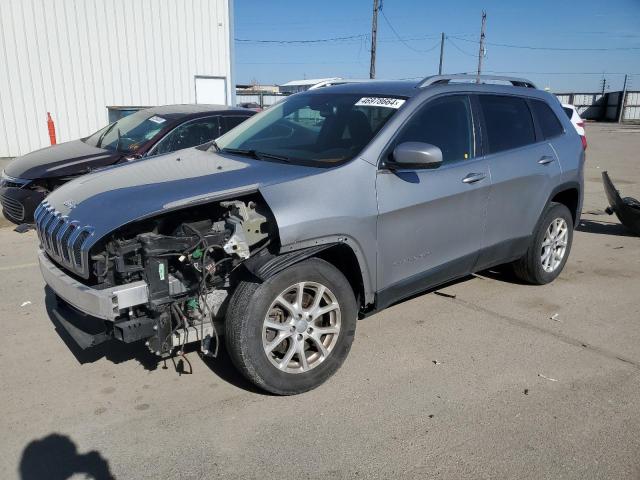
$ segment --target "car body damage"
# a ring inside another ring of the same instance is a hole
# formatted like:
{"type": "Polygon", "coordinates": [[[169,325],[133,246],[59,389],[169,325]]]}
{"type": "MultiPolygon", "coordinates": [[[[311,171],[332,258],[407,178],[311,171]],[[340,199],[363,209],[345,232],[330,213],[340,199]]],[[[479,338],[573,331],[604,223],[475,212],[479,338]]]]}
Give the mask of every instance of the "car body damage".
{"type": "Polygon", "coordinates": [[[609,205],[606,210],[607,214],[615,214],[622,224],[637,235],[640,235],[640,201],[631,197],[622,197],[616,188],[605,170],[602,175],[605,191],[609,205]]]}
{"type": "Polygon", "coordinates": [[[106,169],[72,181],[53,192],[39,207],[34,218],[41,245],[39,260],[43,278],[65,309],[69,305],[84,314],[83,327],[96,318],[103,330],[89,336],[66,324],[72,313],[60,315],[60,322],[79,343],[88,346],[113,338],[125,342],[145,341],[150,350],[163,358],[183,350],[184,344],[198,342],[204,354],[216,352],[222,332],[233,364],[254,384],[276,394],[305,392],[326,380],[344,361],[354,337],[357,319],[432,287],[490,266],[517,260],[520,277],[532,283],[549,283],[560,273],[566,261],[581,203],[583,150],[577,134],[553,97],[513,78],[515,87],[473,84],[475,95],[439,76],[416,85],[411,82],[376,82],[336,86],[294,95],[251,118],[209,144],[106,169]],[[487,143],[479,140],[487,125],[477,106],[486,100],[496,152],[482,150],[487,143]],[[501,129],[512,124],[526,131],[501,136],[501,129]],[[506,111],[513,112],[509,123],[495,116],[506,111]],[[525,146],[512,140],[527,137],[525,146]]]}
{"type": "Polygon", "coordinates": [[[184,343],[196,339],[202,342],[204,351],[210,351],[209,342],[222,331],[214,325],[223,318],[227,297],[235,285],[234,275],[251,275],[260,281],[294,263],[339,245],[350,249],[356,258],[365,300],[372,302],[374,288],[363,248],[374,251],[376,205],[373,190],[376,169],[364,161],[351,162],[335,171],[294,165],[284,169],[276,163],[237,157],[198,149],[190,149],[148,161],[95,173],[69,183],[52,193],[36,212],[35,218],[42,247],[40,262],[46,281],[64,301],[82,312],[105,321],[106,332],[87,340],[77,337],[78,343],[88,347],[112,337],[128,343],[146,338],[149,350],[164,357],[184,343]],[[349,203],[342,197],[329,197],[313,188],[313,177],[320,173],[335,177],[333,184],[342,191],[353,178],[367,175],[372,179],[370,196],[354,192],[349,203]],[[69,269],[77,280],[73,286],[59,281],[69,269]],[[97,297],[90,305],[80,298],[79,290],[97,297]],[[315,206],[312,216],[302,199],[313,202],[315,206]],[[353,239],[358,237],[372,240],[363,246],[353,239]]]}

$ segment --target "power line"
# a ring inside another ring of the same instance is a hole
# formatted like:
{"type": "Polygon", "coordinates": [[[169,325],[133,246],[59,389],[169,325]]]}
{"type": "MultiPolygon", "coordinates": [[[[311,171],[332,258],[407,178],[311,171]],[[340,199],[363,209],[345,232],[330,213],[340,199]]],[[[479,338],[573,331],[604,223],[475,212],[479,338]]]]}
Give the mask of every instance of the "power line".
{"type": "Polygon", "coordinates": [[[467,56],[476,57],[476,54],[473,54],[466,51],[459,47],[456,43],[451,40],[450,36],[446,36],[446,41],[448,42],[456,49],[460,52],[467,56]]]}
{"type": "Polygon", "coordinates": [[[382,9],[382,4],[379,10],[388,26],[393,33],[400,42],[409,49],[415,52],[420,53],[427,53],[431,51],[440,46],[440,42],[438,42],[431,47],[425,50],[420,50],[415,48],[409,44],[400,36],[391,23],[382,9]]]}
{"type": "Polygon", "coordinates": [[[354,35],[339,37],[335,37],[320,39],[296,40],[282,40],[260,39],[249,39],[235,38],[235,42],[248,43],[257,43],[280,44],[301,44],[322,43],[347,40],[368,38],[366,34],[360,34],[358,35],[354,35]]]}
{"type": "MultiPolygon", "coordinates": [[[[625,51],[640,50],[640,47],[619,47],[597,48],[576,48],[554,47],[544,47],[521,45],[505,44],[501,43],[485,42],[486,45],[509,48],[524,49],[532,50],[553,51],[625,51]]],[[[453,38],[457,40],[473,43],[479,43],[478,41],[454,36],[453,38]]]]}

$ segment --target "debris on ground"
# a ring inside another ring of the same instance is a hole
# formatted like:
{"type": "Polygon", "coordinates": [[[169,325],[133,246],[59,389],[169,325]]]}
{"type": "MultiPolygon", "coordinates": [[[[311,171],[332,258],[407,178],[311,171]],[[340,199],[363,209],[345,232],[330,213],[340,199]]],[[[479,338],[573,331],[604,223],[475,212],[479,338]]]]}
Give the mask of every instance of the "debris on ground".
{"type": "Polygon", "coordinates": [[[528,387],[527,389],[526,387],[524,390],[524,395],[528,395],[529,391],[528,387]]]}
{"type": "Polygon", "coordinates": [[[24,307],[33,303],[30,301],[26,301],[24,302],[20,305],[20,307],[24,307]]]}
{"type": "Polygon", "coordinates": [[[538,374],[538,377],[540,377],[550,381],[556,382],[559,380],[549,377],[548,377],[542,374],[538,374]]]}
{"type": "Polygon", "coordinates": [[[35,228],[35,224],[23,223],[14,228],[14,231],[18,233],[24,233],[35,228]]]}
{"type": "Polygon", "coordinates": [[[602,175],[605,192],[609,205],[604,211],[610,215],[615,214],[621,223],[635,234],[640,236],[640,201],[631,197],[621,197],[620,193],[616,188],[605,170],[602,175]]]}
{"type": "Polygon", "coordinates": [[[435,365],[439,365],[443,362],[441,362],[437,360],[432,360],[432,363],[435,365]]]}
{"type": "Polygon", "coordinates": [[[623,246],[616,246],[618,247],[613,247],[613,249],[622,249],[625,247],[623,246]]]}
{"type": "Polygon", "coordinates": [[[433,292],[437,295],[445,297],[454,299],[456,298],[456,294],[451,294],[439,291],[437,291],[433,292]]]}
{"type": "Polygon", "coordinates": [[[550,317],[550,321],[551,320],[558,322],[563,322],[557,317],[559,317],[559,313],[555,313],[550,317]]]}

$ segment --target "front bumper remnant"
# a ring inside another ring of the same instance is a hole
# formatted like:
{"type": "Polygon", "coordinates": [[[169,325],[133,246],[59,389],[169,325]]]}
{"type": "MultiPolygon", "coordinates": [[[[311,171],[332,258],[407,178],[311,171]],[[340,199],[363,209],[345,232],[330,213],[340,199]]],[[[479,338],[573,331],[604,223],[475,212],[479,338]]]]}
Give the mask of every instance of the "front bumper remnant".
{"type": "Polygon", "coordinates": [[[610,206],[605,210],[610,214],[615,213],[622,224],[637,235],[640,235],[640,202],[634,198],[628,197],[622,198],[618,191],[605,170],[602,175],[605,192],[610,206]]]}
{"type": "Polygon", "coordinates": [[[122,310],[139,305],[147,304],[148,300],[148,290],[146,282],[138,281],[126,285],[116,286],[100,290],[89,287],[76,280],[68,275],[51,261],[43,250],[39,250],[38,255],[40,269],[47,285],[62,299],[85,314],[106,320],[113,321],[121,315],[122,310]]]}

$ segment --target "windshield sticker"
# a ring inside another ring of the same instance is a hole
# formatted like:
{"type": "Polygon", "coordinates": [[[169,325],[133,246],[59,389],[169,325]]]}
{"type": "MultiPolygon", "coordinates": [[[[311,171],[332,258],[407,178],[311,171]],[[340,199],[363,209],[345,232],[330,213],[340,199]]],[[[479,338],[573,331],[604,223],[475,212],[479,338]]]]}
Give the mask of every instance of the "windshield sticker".
{"type": "Polygon", "coordinates": [[[161,124],[165,122],[167,120],[163,118],[158,116],[154,116],[149,118],[149,121],[151,121],[157,124],[161,124]]]}
{"type": "Polygon", "coordinates": [[[397,98],[373,97],[362,97],[354,106],[365,106],[384,107],[396,109],[400,108],[405,102],[405,100],[397,98]]]}

